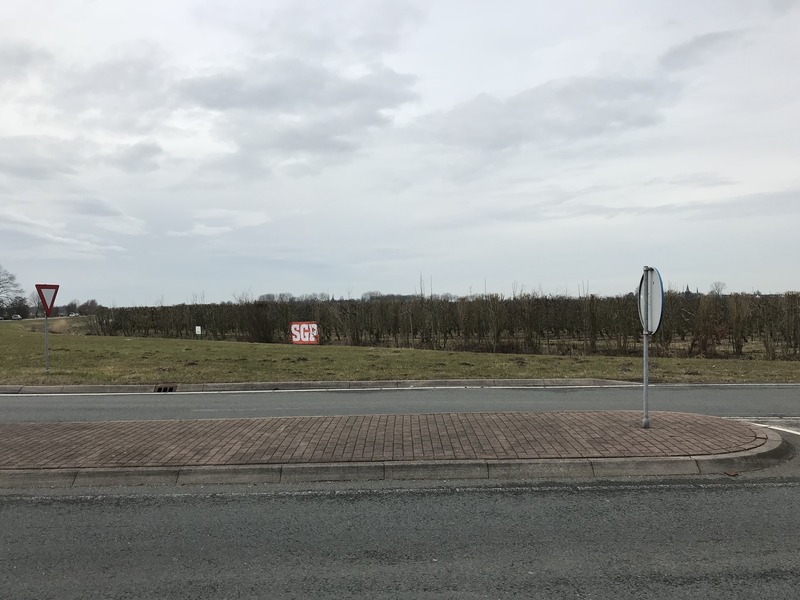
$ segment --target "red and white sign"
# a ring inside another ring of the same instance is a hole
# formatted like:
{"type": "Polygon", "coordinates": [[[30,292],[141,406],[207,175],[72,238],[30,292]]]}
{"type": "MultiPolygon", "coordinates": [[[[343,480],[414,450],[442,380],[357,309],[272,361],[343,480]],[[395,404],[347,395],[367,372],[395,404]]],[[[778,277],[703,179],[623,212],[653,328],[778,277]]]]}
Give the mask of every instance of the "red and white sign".
{"type": "Polygon", "coordinates": [[[290,331],[292,344],[299,344],[304,345],[319,344],[318,326],[316,322],[292,322],[290,331]]]}
{"type": "Polygon", "coordinates": [[[35,285],[46,316],[49,317],[53,308],[55,300],[59,287],[59,285],[53,284],[37,284],[35,285]]]}

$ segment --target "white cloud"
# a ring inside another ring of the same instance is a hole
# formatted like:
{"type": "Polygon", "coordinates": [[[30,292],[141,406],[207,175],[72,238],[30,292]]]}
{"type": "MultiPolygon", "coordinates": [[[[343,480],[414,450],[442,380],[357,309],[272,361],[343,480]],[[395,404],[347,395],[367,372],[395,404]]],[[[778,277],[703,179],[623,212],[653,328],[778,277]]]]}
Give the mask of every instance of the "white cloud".
{"type": "Polygon", "coordinates": [[[195,217],[206,221],[227,223],[232,227],[240,228],[243,227],[253,227],[265,224],[273,221],[268,215],[262,212],[212,208],[199,210],[195,212],[195,217]]]}
{"type": "Polygon", "coordinates": [[[184,231],[178,231],[168,230],[168,235],[179,237],[194,236],[209,237],[213,237],[227,234],[233,231],[233,227],[223,226],[211,226],[197,223],[190,230],[184,231]]]}
{"type": "MultiPolygon", "coordinates": [[[[9,239],[26,245],[29,257],[37,261],[48,260],[98,260],[110,252],[115,253],[124,252],[124,248],[118,245],[105,242],[93,236],[76,236],[66,231],[63,226],[42,220],[35,220],[25,216],[14,215],[0,210],[0,229],[5,231],[4,239],[9,239]]],[[[13,253],[15,257],[22,258],[22,253],[19,249],[13,253]]]]}

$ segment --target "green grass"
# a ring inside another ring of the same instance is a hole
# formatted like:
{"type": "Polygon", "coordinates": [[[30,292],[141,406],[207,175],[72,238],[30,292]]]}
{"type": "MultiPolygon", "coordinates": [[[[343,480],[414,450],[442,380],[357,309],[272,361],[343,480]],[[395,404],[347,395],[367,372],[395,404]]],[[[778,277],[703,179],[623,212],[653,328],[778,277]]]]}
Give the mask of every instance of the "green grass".
{"type": "MultiPolygon", "coordinates": [[[[642,358],[632,357],[580,356],[576,357],[493,354],[360,347],[300,346],[147,338],[108,337],[85,335],[84,319],[51,319],[49,339],[50,353],[50,373],[44,373],[44,335],[42,321],[0,322],[0,384],[22,385],[215,383],[234,382],[349,380],[437,379],[596,378],[636,382],[642,380],[642,358]]],[[[650,380],[654,383],[800,383],[800,362],[720,359],[652,358],[650,365],[650,380]]]]}

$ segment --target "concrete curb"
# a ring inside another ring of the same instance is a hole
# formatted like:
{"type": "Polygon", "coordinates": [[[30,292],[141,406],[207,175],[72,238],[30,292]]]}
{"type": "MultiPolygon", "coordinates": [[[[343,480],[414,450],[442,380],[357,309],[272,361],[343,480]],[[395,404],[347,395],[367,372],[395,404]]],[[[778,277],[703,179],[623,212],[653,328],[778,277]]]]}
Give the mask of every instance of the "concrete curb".
{"type": "Polygon", "coordinates": [[[614,477],[651,476],[699,475],[699,469],[695,459],[687,457],[677,457],[651,458],[647,457],[633,460],[626,458],[611,458],[590,460],[594,476],[599,478],[614,477]]]}
{"type": "Polygon", "coordinates": [[[197,467],[184,467],[180,469],[175,483],[180,484],[242,484],[281,483],[281,465],[257,465],[255,466],[219,466],[197,467]]]}
{"type": "Polygon", "coordinates": [[[85,469],[79,469],[74,481],[72,487],[107,486],[127,486],[176,484],[181,468],[177,467],[133,467],[122,469],[107,468],[85,469]]]}
{"type": "Polygon", "coordinates": [[[765,428],[761,430],[768,436],[765,444],[754,450],[720,455],[707,455],[691,457],[697,463],[700,474],[708,474],[721,473],[742,470],[753,470],[766,468],[778,464],[791,456],[792,448],[790,444],[780,436],[778,432],[765,428]]]}
{"type": "Polygon", "coordinates": [[[298,483],[356,481],[390,481],[466,479],[483,480],[548,480],[651,476],[708,475],[757,470],[776,465],[790,457],[793,448],[777,432],[765,429],[765,444],[753,450],[721,455],[651,458],[557,459],[518,460],[423,461],[417,462],[390,461],[380,462],[182,467],[146,467],[107,469],[80,469],[0,470],[0,488],[72,487],[160,485],[298,483]]]}
{"type": "Polygon", "coordinates": [[[520,388],[636,386],[641,384],[623,381],[595,379],[476,379],[430,380],[310,381],[218,383],[206,383],[196,384],[174,383],[127,385],[0,385],[0,394],[85,394],[162,393],[284,391],[396,389],[435,388],[485,388],[508,387],[520,388]]]}

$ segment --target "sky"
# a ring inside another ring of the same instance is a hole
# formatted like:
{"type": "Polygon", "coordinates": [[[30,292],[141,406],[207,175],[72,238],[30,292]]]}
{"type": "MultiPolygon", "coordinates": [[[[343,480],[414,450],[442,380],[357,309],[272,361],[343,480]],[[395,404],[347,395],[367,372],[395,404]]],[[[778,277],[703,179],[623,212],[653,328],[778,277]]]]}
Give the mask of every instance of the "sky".
{"type": "Polygon", "coordinates": [[[625,294],[636,289],[644,266],[658,267],[667,289],[707,291],[718,281],[730,292],[779,293],[800,288],[800,2],[789,0],[493,0],[356,1],[12,0],[0,3],[0,263],[30,294],[38,282],[60,284],[58,302],[96,300],[107,307],[230,301],[272,293],[321,294],[350,299],[375,290],[387,294],[625,294]]]}

